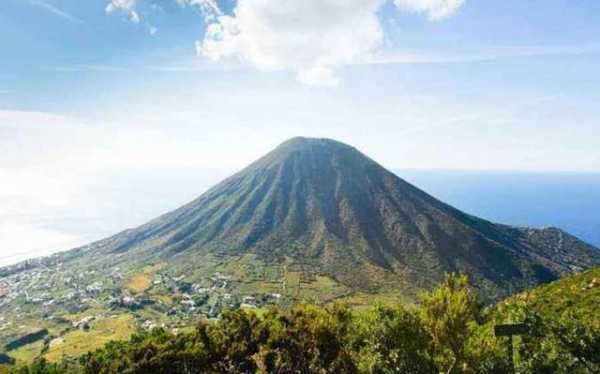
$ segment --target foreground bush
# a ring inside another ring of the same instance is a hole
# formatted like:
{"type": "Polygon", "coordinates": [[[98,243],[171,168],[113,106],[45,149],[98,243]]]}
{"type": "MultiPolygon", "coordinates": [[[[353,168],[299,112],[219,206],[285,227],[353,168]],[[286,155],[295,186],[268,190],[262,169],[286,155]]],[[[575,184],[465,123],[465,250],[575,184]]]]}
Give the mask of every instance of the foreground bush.
{"type": "Polygon", "coordinates": [[[526,301],[518,300],[485,310],[470,289],[466,277],[449,274],[438,288],[422,297],[420,305],[410,309],[379,305],[367,311],[357,312],[344,305],[324,307],[301,305],[288,310],[271,309],[259,317],[255,313],[241,310],[225,312],[216,323],[199,323],[192,332],[177,335],[161,329],[136,334],[127,342],[111,342],[102,349],[86,354],[77,361],[49,364],[42,360],[13,372],[21,374],[62,374],[71,373],[102,374],[125,373],[135,374],[158,373],[299,373],[379,373],[512,373],[512,364],[508,359],[505,341],[497,339],[493,333],[493,325],[509,321],[524,321],[530,328],[530,334],[518,339],[518,348],[515,353],[518,373],[600,373],[600,328],[583,316],[569,315],[541,315],[531,309],[526,301]]]}

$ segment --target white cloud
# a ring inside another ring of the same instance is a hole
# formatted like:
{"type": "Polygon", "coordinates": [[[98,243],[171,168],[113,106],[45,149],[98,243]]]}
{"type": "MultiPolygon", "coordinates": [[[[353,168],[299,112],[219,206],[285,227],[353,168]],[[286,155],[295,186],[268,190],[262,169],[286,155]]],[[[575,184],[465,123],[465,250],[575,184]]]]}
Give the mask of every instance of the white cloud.
{"type": "Polygon", "coordinates": [[[456,12],[463,4],[466,0],[394,0],[394,4],[401,10],[403,10],[418,13],[426,13],[429,20],[436,21],[447,18],[456,12]]]}
{"type": "Polygon", "coordinates": [[[215,0],[175,0],[181,7],[189,5],[198,7],[202,11],[205,16],[205,21],[210,22],[215,21],[216,17],[224,15],[223,14],[215,0]]]}
{"type": "Polygon", "coordinates": [[[139,14],[135,11],[131,11],[129,15],[130,19],[130,21],[134,23],[138,23],[140,22],[140,18],[139,14]]]}
{"type": "Polygon", "coordinates": [[[554,45],[529,45],[499,46],[480,49],[476,49],[457,51],[451,53],[437,52],[390,53],[378,55],[368,61],[364,61],[365,64],[439,64],[466,63],[488,61],[492,61],[509,58],[522,58],[542,56],[566,56],[577,55],[596,54],[600,52],[600,44],[596,43],[586,43],[588,44],[554,45]]]}
{"type": "Polygon", "coordinates": [[[382,43],[383,33],[376,13],[385,0],[349,0],[345,1],[333,0],[239,0],[232,15],[216,15],[216,21],[208,26],[205,38],[198,46],[199,52],[213,60],[234,57],[250,64],[261,70],[293,70],[302,83],[331,85],[337,82],[334,72],[336,66],[350,63],[377,50],[382,43]]]}
{"type": "Polygon", "coordinates": [[[43,0],[29,0],[29,4],[39,7],[62,18],[74,23],[84,23],[82,20],[76,17],[71,14],[66,12],[51,4],[50,4],[43,0]]]}
{"type": "Polygon", "coordinates": [[[141,20],[139,14],[136,10],[136,0],[110,0],[105,9],[106,14],[111,14],[115,12],[121,12],[127,15],[128,19],[135,24],[139,24],[141,20]]]}
{"type": "MultiPolygon", "coordinates": [[[[213,60],[234,58],[250,64],[260,70],[292,70],[300,82],[311,85],[335,86],[338,82],[335,71],[338,66],[366,60],[379,50],[383,42],[383,33],[378,12],[387,0],[239,0],[231,15],[224,15],[212,0],[176,0],[181,4],[199,5],[209,20],[204,40],[196,45],[199,53],[213,60]]],[[[463,4],[465,0],[396,0],[395,4],[401,10],[427,14],[430,20],[439,20],[450,16],[463,4]]]]}
{"type": "Polygon", "coordinates": [[[157,28],[147,22],[143,22],[143,17],[141,13],[137,10],[137,0],[110,0],[105,9],[106,14],[111,14],[117,12],[126,14],[130,22],[137,24],[144,23],[150,35],[155,35],[157,31],[157,28]]]}
{"type": "Polygon", "coordinates": [[[309,69],[300,70],[297,75],[297,78],[299,82],[309,85],[314,85],[327,86],[331,87],[335,86],[339,83],[339,79],[335,75],[333,69],[329,67],[314,67],[309,69]]]}
{"type": "Polygon", "coordinates": [[[123,11],[128,12],[133,11],[136,5],[136,0],[110,0],[109,4],[106,6],[105,10],[108,14],[112,13],[116,11],[123,11]]]}
{"type": "MultiPolygon", "coordinates": [[[[236,0],[233,12],[227,14],[221,10],[216,0],[174,0],[178,5],[195,7],[202,12],[206,26],[205,36],[196,46],[198,53],[214,61],[230,58],[264,71],[285,70],[294,72],[298,81],[308,85],[335,86],[339,82],[335,72],[339,66],[368,60],[382,47],[384,38],[379,12],[387,0],[236,0]]],[[[435,21],[449,17],[461,7],[465,0],[393,0],[398,10],[427,14],[428,20],[435,21]]],[[[109,0],[106,10],[107,15],[117,11],[126,13],[131,22],[142,23],[145,15],[137,9],[141,6],[137,0],[109,0]]],[[[153,36],[158,29],[149,24],[148,31],[153,36]]]]}

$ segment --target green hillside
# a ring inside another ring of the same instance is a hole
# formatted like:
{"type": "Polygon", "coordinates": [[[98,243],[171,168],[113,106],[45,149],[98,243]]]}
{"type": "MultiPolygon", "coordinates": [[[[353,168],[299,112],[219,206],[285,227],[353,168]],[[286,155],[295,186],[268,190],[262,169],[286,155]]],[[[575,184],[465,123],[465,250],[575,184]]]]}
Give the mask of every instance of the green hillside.
{"type": "Polygon", "coordinates": [[[505,303],[514,303],[516,302],[525,303],[532,309],[543,315],[552,315],[556,316],[567,315],[576,315],[578,318],[600,326],[600,314],[599,310],[600,302],[600,267],[575,275],[569,276],[557,281],[541,286],[508,299],[505,303]]]}

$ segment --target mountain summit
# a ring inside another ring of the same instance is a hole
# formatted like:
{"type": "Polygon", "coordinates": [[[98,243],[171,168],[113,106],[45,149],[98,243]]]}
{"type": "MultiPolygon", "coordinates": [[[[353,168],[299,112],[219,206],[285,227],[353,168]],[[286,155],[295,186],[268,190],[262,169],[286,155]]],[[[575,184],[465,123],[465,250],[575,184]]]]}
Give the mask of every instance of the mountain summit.
{"type": "Polygon", "coordinates": [[[209,254],[220,256],[241,256],[249,254],[266,263],[299,264],[355,290],[370,292],[382,290],[398,290],[412,295],[437,283],[446,271],[462,271],[469,275],[485,297],[495,299],[507,293],[552,280],[564,274],[600,263],[600,251],[557,229],[541,229],[517,228],[495,224],[462,212],[436,199],[393,174],[351,146],[329,139],[293,138],[239,172],[215,186],[195,200],[142,226],[80,249],[73,253],[90,261],[110,259],[111,263],[160,259],[187,258],[209,254]]]}

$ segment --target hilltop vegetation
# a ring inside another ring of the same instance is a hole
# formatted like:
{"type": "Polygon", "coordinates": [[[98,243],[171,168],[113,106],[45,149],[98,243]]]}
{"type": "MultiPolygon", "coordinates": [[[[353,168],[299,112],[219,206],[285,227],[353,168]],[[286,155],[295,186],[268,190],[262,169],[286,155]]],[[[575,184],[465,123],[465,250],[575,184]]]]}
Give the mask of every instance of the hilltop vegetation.
{"type": "MultiPolygon", "coordinates": [[[[73,373],[97,374],[124,373],[438,373],[507,373],[512,370],[506,348],[506,338],[494,337],[493,326],[498,323],[525,322],[530,332],[518,339],[515,354],[518,373],[597,373],[600,369],[600,326],[594,317],[574,314],[568,307],[560,313],[541,307],[541,303],[528,303],[527,297],[516,297],[491,308],[483,308],[464,276],[448,275],[439,287],[423,296],[414,308],[378,305],[368,310],[357,311],[338,303],[325,307],[298,305],[290,309],[270,308],[259,315],[253,311],[241,310],[224,312],[216,322],[200,322],[190,331],[176,334],[160,328],[138,333],[127,342],[113,342],[96,351],[85,354],[78,360],[66,360],[53,364],[41,360],[28,367],[12,370],[18,374],[73,373]]],[[[590,276],[585,274],[551,286],[556,289],[590,276]]]]}
{"type": "Polygon", "coordinates": [[[512,298],[507,302],[514,302],[516,298],[523,300],[534,309],[541,314],[546,315],[576,314],[578,319],[586,319],[595,324],[600,324],[600,314],[599,310],[600,294],[600,268],[594,268],[582,273],[564,278],[559,281],[546,284],[512,298]]]}

